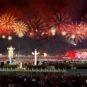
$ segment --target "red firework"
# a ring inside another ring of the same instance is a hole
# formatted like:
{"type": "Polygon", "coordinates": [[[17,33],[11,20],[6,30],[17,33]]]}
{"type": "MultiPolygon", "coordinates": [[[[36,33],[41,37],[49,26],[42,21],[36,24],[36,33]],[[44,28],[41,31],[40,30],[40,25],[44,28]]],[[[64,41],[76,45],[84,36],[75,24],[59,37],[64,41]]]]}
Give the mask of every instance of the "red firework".
{"type": "Polygon", "coordinates": [[[47,24],[44,20],[39,17],[35,17],[31,19],[30,18],[28,22],[29,28],[29,30],[27,34],[30,38],[37,38],[35,39],[44,38],[46,36],[47,36],[48,29],[48,25],[47,24]]]}
{"type": "Polygon", "coordinates": [[[81,42],[82,40],[86,39],[87,30],[87,26],[86,23],[81,22],[80,24],[75,23],[74,25],[74,23],[68,24],[66,24],[68,25],[63,28],[62,29],[61,35],[62,33],[62,36],[64,31],[65,33],[65,37],[69,39],[70,40],[72,40],[77,43],[77,42],[81,42]],[[64,29],[64,30],[63,31],[63,29],[64,29]]]}

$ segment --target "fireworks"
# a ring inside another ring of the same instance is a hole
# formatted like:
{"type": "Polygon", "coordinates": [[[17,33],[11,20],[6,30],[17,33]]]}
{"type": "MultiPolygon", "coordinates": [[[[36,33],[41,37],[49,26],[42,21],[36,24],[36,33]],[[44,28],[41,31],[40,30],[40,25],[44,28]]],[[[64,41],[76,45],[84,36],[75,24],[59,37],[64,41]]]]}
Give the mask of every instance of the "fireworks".
{"type": "Polygon", "coordinates": [[[59,36],[60,33],[65,36],[66,34],[66,29],[67,23],[71,22],[70,21],[70,17],[66,14],[59,12],[61,13],[58,12],[54,15],[53,20],[53,26],[56,26],[56,34],[58,34],[59,36]]]}
{"type": "Polygon", "coordinates": [[[69,16],[65,14],[60,12],[61,13],[57,12],[54,16],[53,18],[54,22],[54,25],[59,26],[60,24],[70,22],[70,20],[69,16]]]}
{"type": "MultiPolygon", "coordinates": [[[[9,13],[4,13],[6,14],[2,14],[0,18],[0,36],[1,34],[3,39],[5,34],[6,35],[8,36],[14,34],[14,33],[20,37],[23,37],[24,35],[27,31],[27,26],[24,22],[16,21],[16,19],[13,14],[9,13]]],[[[8,38],[8,40],[9,40],[9,39],[8,38]]]]}
{"type": "Polygon", "coordinates": [[[30,38],[34,38],[37,37],[37,33],[33,31],[29,31],[27,34],[30,38]]]}
{"type": "MultiPolygon", "coordinates": [[[[12,35],[14,34],[21,38],[22,37],[25,35],[27,35],[31,38],[39,39],[44,38],[48,38],[56,35],[56,34],[64,36],[66,38],[70,41],[72,41],[76,43],[80,42],[85,39],[86,39],[87,30],[87,26],[86,23],[82,22],[78,23],[80,24],[76,23],[71,23],[69,16],[66,16],[66,14],[60,13],[57,12],[54,17],[53,19],[53,23],[50,23],[50,24],[39,17],[36,17],[36,16],[32,18],[29,19],[27,23],[29,24],[27,25],[22,21],[18,21],[17,18],[15,18],[13,14],[9,13],[2,14],[0,17],[0,37],[1,35],[4,40],[7,36],[9,41],[10,40],[12,39],[12,35]]],[[[87,19],[87,15],[86,15],[84,20],[86,20],[87,19]]]]}
{"type": "MultiPolygon", "coordinates": [[[[24,35],[27,31],[27,25],[22,22],[18,21],[20,22],[16,21],[16,18],[14,17],[15,16],[10,13],[4,13],[6,14],[2,14],[0,18],[0,36],[1,34],[3,39],[4,38],[4,34],[8,36],[13,34],[14,33],[20,37],[23,37],[24,35]]],[[[8,37],[8,40],[11,40],[11,37],[8,37]]]]}
{"type": "Polygon", "coordinates": [[[75,23],[77,24],[75,24],[71,23],[73,24],[68,24],[66,28],[67,29],[63,31],[63,29],[61,33],[63,34],[61,35],[66,35],[64,36],[70,40],[72,40],[77,43],[78,42],[80,42],[86,38],[87,31],[87,27],[86,24],[81,22],[80,24],[75,23]]]}
{"type": "Polygon", "coordinates": [[[41,38],[45,36],[46,34],[46,32],[48,28],[46,27],[48,27],[45,21],[38,17],[35,17],[33,18],[28,21],[29,27],[28,36],[30,37],[37,38],[41,38]]]}
{"type": "Polygon", "coordinates": [[[13,26],[15,22],[16,19],[13,14],[9,13],[10,14],[4,13],[6,14],[2,14],[0,17],[0,35],[7,34],[8,35],[12,34],[13,30],[13,26]]]}
{"type": "Polygon", "coordinates": [[[21,21],[17,21],[13,26],[14,32],[17,36],[18,34],[18,38],[19,36],[20,38],[24,36],[24,35],[27,31],[28,30],[28,26],[23,22],[21,21]]]}
{"type": "Polygon", "coordinates": [[[59,29],[57,29],[57,33],[63,35],[61,36],[66,36],[67,34],[67,30],[69,29],[69,25],[65,23],[61,24],[60,24],[59,29]]]}

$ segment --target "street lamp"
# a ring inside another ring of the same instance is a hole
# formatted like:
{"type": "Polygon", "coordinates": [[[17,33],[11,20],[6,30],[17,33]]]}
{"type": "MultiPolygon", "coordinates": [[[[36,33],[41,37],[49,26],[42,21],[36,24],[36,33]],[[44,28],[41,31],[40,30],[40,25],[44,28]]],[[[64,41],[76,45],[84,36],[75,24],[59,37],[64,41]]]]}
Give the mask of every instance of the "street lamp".
{"type": "Polygon", "coordinates": [[[12,59],[14,55],[14,52],[15,48],[14,48],[11,46],[7,48],[8,52],[8,56],[10,64],[12,63],[12,59]]]}
{"type": "Polygon", "coordinates": [[[36,48],[34,52],[32,52],[32,55],[34,55],[34,65],[37,65],[37,54],[38,56],[39,52],[37,52],[36,48]]]}

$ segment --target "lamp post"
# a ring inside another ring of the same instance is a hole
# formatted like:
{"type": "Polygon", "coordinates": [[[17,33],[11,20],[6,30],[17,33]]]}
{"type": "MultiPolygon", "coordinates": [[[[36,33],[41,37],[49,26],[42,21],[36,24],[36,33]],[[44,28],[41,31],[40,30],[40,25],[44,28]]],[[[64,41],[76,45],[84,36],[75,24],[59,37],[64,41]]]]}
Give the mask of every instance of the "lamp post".
{"type": "Polygon", "coordinates": [[[9,63],[11,64],[12,62],[12,60],[14,53],[15,48],[14,48],[11,46],[7,48],[8,52],[9,63]]]}
{"type": "Polygon", "coordinates": [[[32,52],[32,55],[34,55],[34,65],[37,65],[37,54],[38,56],[39,52],[37,52],[36,48],[34,52],[32,52]]]}

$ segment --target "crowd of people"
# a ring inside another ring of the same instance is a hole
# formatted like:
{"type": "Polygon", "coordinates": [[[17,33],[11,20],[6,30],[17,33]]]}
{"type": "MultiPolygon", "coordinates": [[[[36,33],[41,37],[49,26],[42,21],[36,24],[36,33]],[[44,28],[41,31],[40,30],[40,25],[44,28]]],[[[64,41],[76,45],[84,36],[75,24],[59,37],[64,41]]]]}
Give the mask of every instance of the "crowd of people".
{"type": "Polygon", "coordinates": [[[78,73],[75,75],[69,75],[62,73],[58,75],[57,73],[48,73],[50,74],[45,73],[41,73],[37,75],[22,75],[24,74],[15,75],[17,74],[13,75],[1,75],[0,78],[0,87],[87,87],[87,76],[83,76],[78,73]]]}

